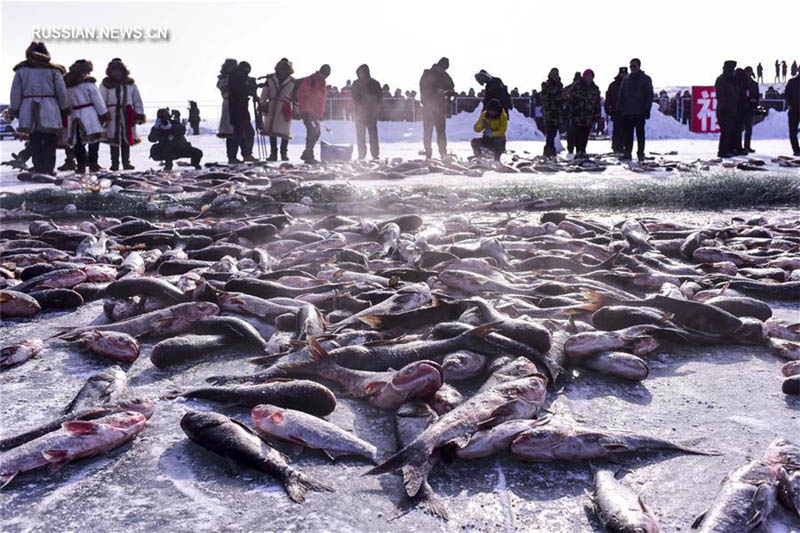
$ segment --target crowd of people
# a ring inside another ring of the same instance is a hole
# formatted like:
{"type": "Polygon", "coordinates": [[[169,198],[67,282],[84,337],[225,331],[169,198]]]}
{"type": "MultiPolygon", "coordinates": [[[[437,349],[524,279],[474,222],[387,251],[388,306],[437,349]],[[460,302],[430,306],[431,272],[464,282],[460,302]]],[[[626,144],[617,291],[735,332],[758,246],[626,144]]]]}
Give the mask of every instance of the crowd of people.
{"type": "MultiPolygon", "coordinates": [[[[423,71],[419,84],[419,102],[415,91],[392,90],[373,78],[367,64],[357,67],[355,81],[348,81],[341,91],[326,84],[332,68],[326,64],[307,76],[295,78],[291,60],[280,58],[271,74],[255,79],[248,62],[226,59],[216,80],[222,99],[218,136],[225,139],[228,162],[256,161],[253,152],[256,136],[269,138],[269,154],[261,153],[268,161],[287,160],[293,120],[301,120],[306,130],[306,146],[300,158],[307,163],[316,163],[315,151],[329,96],[349,99],[343,113],[354,120],[358,159],[381,157],[377,121],[387,119],[387,100],[411,102],[422,117],[424,156],[433,157],[432,139],[435,131],[439,157],[447,156],[446,118],[453,112],[452,99],[462,94],[483,106],[473,130],[481,134],[471,142],[476,157],[485,154],[497,158],[505,151],[506,132],[519,92],[515,87],[510,92],[502,79],[482,69],[474,76],[481,90],[457,93],[448,71],[449,59],[444,57],[423,71]]],[[[19,119],[18,132],[28,140],[24,150],[14,156],[22,161],[32,159],[35,172],[54,174],[56,148],[64,148],[67,160],[58,170],[99,171],[99,143],[108,143],[112,170],[134,168],[130,161],[130,148],[140,142],[135,126],[146,122],[141,95],[126,65],[117,57],[109,62],[98,88],[91,61],[79,59],[67,69],[53,62],[44,43],[32,42],[15,68],[8,115],[19,119]]],[[[651,78],[641,69],[641,61],[634,57],[627,67],[622,67],[602,97],[591,68],[575,74],[570,84],[563,85],[558,68],[551,69],[539,92],[523,93],[541,104],[541,116],[529,109],[547,135],[543,155],[556,156],[555,139],[560,132],[566,137],[568,153],[583,159],[592,128],[604,129],[604,113],[613,124],[612,149],[623,159],[632,159],[635,134],[638,160],[645,155],[645,128],[654,100],[666,114],[677,116],[679,106],[685,105],[686,93],[669,98],[664,91],[655,99],[651,78]]],[[[717,102],[716,113],[721,132],[718,152],[719,158],[752,152],[750,144],[754,114],[761,98],[756,78],[763,76],[763,67],[736,69],[736,61],[727,61],[716,83],[717,102]]],[[[153,143],[149,155],[170,170],[176,159],[187,158],[198,168],[203,154],[186,140],[186,126],[178,110],[159,109],[148,139],[153,143]]],[[[800,73],[795,62],[791,66],[792,77],[786,84],[784,96],[788,110],[791,145],[795,155],[799,155],[797,132],[800,109],[800,73]]],[[[196,136],[199,132],[200,112],[195,101],[190,101],[188,124],[196,136]]],[[[780,72],[785,76],[787,65],[783,61],[780,72]]]]}

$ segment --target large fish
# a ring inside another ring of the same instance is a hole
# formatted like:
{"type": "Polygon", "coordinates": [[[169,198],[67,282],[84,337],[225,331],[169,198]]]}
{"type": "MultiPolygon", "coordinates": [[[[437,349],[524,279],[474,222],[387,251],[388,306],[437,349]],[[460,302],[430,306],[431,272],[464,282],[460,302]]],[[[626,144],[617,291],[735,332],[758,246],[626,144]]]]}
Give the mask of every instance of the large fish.
{"type": "Polygon", "coordinates": [[[303,503],[306,499],[308,490],[321,491],[334,491],[332,487],[305,474],[291,467],[282,454],[265,443],[247,426],[218,413],[189,411],[181,420],[181,427],[192,442],[239,465],[272,475],[281,481],[291,500],[297,503],[303,503]]]}
{"type": "Polygon", "coordinates": [[[613,471],[602,469],[597,469],[594,474],[593,491],[590,497],[596,512],[607,531],[623,533],[658,533],[660,530],[658,522],[642,496],[617,480],[613,471]]]}
{"type": "Polygon", "coordinates": [[[251,411],[251,416],[257,432],[263,436],[270,438],[276,438],[306,447],[320,450],[333,459],[341,456],[356,455],[367,458],[374,463],[378,463],[377,451],[376,447],[353,434],[327,421],[300,411],[282,408],[274,405],[261,404],[254,407],[251,411]]]}
{"type": "Polygon", "coordinates": [[[456,408],[442,416],[411,443],[380,465],[366,472],[370,475],[385,473],[404,468],[404,485],[409,496],[416,495],[425,481],[431,455],[438,447],[451,443],[459,447],[466,445],[473,434],[482,428],[493,426],[509,420],[532,417],[545,403],[547,379],[544,375],[534,375],[525,378],[500,384],[493,388],[472,397],[456,408]]]}
{"type": "Polygon", "coordinates": [[[0,368],[15,365],[23,362],[34,357],[40,353],[44,346],[43,340],[34,338],[23,341],[19,343],[0,348],[0,368]]]}
{"type": "Polygon", "coordinates": [[[81,388],[73,399],[63,408],[62,413],[66,414],[91,408],[102,404],[115,402],[123,397],[127,389],[127,375],[117,364],[93,374],[81,388]]]}
{"type": "Polygon", "coordinates": [[[0,317],[10,318],[11,317],[27,317],[35,315],[41,310],[41,306],[35,298],[17,290],[4,289],[0,291],[0,317]]]}
{"type": "Polygon", "coordinates": [[[55,471],[72,461],[105,453],[131,440],[145,428],[147,418],[141,412],[125,411],[93,420],[76,420],[65,422],[60,430],[50,433],[12,449],[0,455],[0,484],[4,487],[20,473],[29,471],[49,465],[51,471],[55,471]]]}

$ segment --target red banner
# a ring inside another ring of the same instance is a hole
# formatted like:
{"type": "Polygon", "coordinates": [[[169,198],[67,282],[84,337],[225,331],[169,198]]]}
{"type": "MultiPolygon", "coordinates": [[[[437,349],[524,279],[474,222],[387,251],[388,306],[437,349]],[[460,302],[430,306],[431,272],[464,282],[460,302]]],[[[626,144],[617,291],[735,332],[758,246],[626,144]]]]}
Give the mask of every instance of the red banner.
{"type": "Polygon", "coordinates": [[[717,103],[715,87],[711,86],[692,86],[692,118],[690,128],[691,132],[706,133],[718,133],[719,129],[716,116],[716,107],[717,103]]]}

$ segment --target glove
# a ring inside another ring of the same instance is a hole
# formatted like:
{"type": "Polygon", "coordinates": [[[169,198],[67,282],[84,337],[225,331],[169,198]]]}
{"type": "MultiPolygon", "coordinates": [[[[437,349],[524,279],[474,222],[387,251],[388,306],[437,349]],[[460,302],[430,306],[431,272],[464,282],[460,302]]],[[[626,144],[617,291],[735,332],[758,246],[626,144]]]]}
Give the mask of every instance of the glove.
{"type": "Polygon", "coordinates": [[[136,117],[136,123],[142,125],[140,124],[144,124],[146,121],[146,116],[143,114],[137,114],[136,117]]]}

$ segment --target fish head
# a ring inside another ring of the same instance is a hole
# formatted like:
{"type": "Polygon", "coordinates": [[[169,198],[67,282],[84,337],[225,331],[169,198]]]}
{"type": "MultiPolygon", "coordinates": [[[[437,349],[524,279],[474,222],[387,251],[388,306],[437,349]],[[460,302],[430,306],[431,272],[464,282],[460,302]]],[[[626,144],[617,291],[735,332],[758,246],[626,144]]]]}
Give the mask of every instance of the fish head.
{"type": "Polygon", "coordinates": [[[431,398],[427,400],[431,407],[438,415],[442,415],[453,410],[457,406],[464,402],[464,397],[459,391],[445,383],[431,398]]]}
{"type": "Polygon", "coordinates": [[[261,404],[255,406],[251,411],[251,416],[256,427],[260,429],[267,429],[274,428],[284,423],[285,417],[284,410],[277,406],[265,404],[261,404]]]}
{"type": "Polygon", "coordinates": [[[660,343],[656,338],[649,336],[642,336],[635,339],[631,342],[631,350],[633,354],[638,356],[652,353],[660,347],[660,343]]]}
{"type": "Polygon", "coordinates": [[[120,360],[128,362],[136,360],[139,355],[139,348],[138,341],[133,337],[125,333],[117,332],[94,331],[94,337],[86,341],[87,344],[98,351],[120,360]]]}
{"type": "Polygon", "coordinates": [[[768,336],[768,328],[762,321],[752,317],[740,317],[742,324],[734,333],[735,337],[739,340],[749,343],[756,344],[764,344],[768,336]]]}
{"type": "Polygon", "coordinates": [[[543,375],[538,373],[522,378],[518,379],[498,385],[496,390],[509,401],[503,409],[510,409],[521,416],[515,418],[527,418],[532,415],[543,405],[546,398],[546,388],[549,380],[543,375]]]}
{"type": "Polygon", "coordinates": [[[765,459],[770,463],[788,465],[792,465],[792,470],[796,469],[800,469],[800,446],[793,444],[787,440],[779,437],[770,444],[765,453],[765,459]]]}
{"type": "Polygon", "coordinates": [[[568,434],[561,428],[555,425],[547,424],[542,426],[529,429],[519,434],[512,443],[511,448],[514,455],[543,457],[553,450],[563,445],[568,439],[568,434]]]}
{"type": "Polygon", "coordinates": [[[364,391],[370,398],[371,403],[381,408],[389,409],[397,407],[409,399],[430,397],[442,386],[443,381],[441,368],[437,363],[430,361],[418,361],[409,364],[390,375],[388,379],[384,378],[372,381],[366,385],[364,391]]]}
{"type": "Polygon", "coordinates": [[[439,281],[449,286],[465,290],[473,290],[483,284],[483,280],[480,280],[477,275],[471,272],[459,270],[446,270],[439,273],[438,277],[439,281]]]}
{"type": "Polygon", "coordinates": [[[119,407],[127,411],[136,412],[140,413],[148,420],[150,419],[155,409],[155,402],[146,398],[133,398],[123,400],[118,403],[119,407]]]}
{"type": "Polygon", "coordinates": [[[102,423],[106,425],[123,431],[127,433],[137,433],[143,429],[146,423],[147,419],[143,413],[134,411],[124,411],[126,412],[117,413],[103,418],[102,423]]]}
{"type": "Polygon", "coordinates": [[[215,315],[219,313],[219,308],[215,303],[204,301],[197,301],[175,310],[177,315],[190,321],[195,321],[205,317],[215,315]]]}
{"type": "Polygon", "coordinates": [[[485,366],[486,358],[481,354],[473,351],[461,350],[447,355],[444,360],[442,366],[443,372],[448,378],[457,379],[466,379],[473,376],[485,366]]]}
{"type": "Polygon", "coordinates": [[[229,418],[222,414],[211,412],[190,411],[183,416],[180,423],[182,429],[190,439],[195,440],[200,439],[204,432],[229,422],[229,418]]]}

